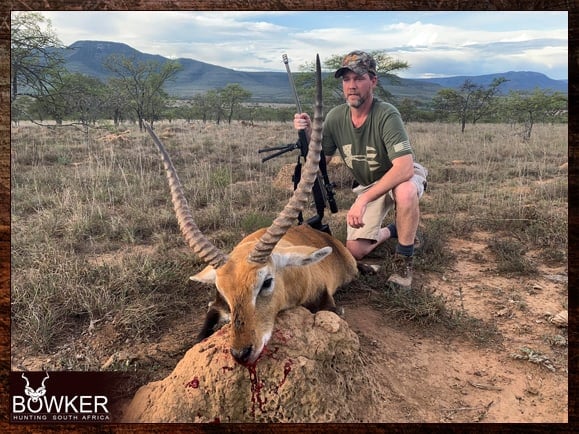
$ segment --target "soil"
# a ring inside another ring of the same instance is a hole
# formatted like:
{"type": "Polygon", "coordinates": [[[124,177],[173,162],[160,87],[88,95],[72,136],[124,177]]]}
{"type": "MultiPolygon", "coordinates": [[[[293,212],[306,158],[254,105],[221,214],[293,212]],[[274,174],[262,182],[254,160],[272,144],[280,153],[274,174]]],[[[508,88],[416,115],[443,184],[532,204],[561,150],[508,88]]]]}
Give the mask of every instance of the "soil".
{"type": "Polygon", "coordinates": [[[346,320],[361,338],[362,347],[375,367],[375,377],[387,379],[384,388],[396,392],[400,398],[399,417],[400,422],[568,422],[568,389],[567,338],[566,321],[557,325],[556,314],[566,313],[567,299],[567,269],[542,266],[540,276],[510,278],[493,274],[493,260],[488,251],[488,234],[474,232],[468,240],[452,239],[450,243],[457,258],[457,263],[443,274],[418,275],[423,289],[444,296],[446,307],[496,325],[500,339],[476,343],[441,327],[422,327],[411,321],[394,321],[378,309],[358,301],[346,304],[346,320]]]}
{"type": "MultiPolygon", "coordinates": [[[[345,320],[359,338],[363,358],[372,370],[376,386],[376,396],[390,396],[383,406],[396,422],[526,422],[563,423],[568,421],[568,350],[566,321],[558,321],[567,306],[567,268],[542,265],[540,275],[524,277],[506,277],[493,272],[493,260],[488,251],[488,233],[473,233],[469,240],[454,239],[449,243],[457,258],[455,265],[443,273],[417,273],[415,284],[421,289],[443,295],[448,308],[495,325],[500,339],[478,340],[442,326],[421,326],[419,322],[392,314],[390,310],[375,302],[373,293],[358,282],[336,294],[337,301],[345,310],[345,320]]],[[[88,325],[82,335],[63,344],[51,354],[35,355],[22,348],[12,348],[12,370],[65,370],[85,366],[87,370],[118,370],[139,373],[134,384],[127,385],[127,403],[140,385],[165,378],[190,348],[202,323],[207,303],[213,295],[192,290],[191,311],[187,318],[169,318],[159,326],[159,332],[145,340],[135,340],[124,336],[110,318],[88,325]]]]}

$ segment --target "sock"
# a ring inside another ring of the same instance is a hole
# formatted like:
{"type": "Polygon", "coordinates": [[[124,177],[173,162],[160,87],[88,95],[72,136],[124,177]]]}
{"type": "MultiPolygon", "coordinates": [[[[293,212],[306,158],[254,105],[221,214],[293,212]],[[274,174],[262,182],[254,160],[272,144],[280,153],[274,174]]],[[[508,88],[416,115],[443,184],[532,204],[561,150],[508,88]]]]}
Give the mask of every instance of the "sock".
{"type": "Polygon", "coordinates": [[[392,224],[387,225],[387,229],[389,230],[390,234],[390,238],[398,238],[397,230],[395,224],[391,223],[392,224]]]}
{"type": "Polygon", "coordinates": [[[396,248],[396,253],[399,254],[410,257],[411,256],[413,256],[414,250],[414,244],[413,244],[406,246],[402,245],[399,243],[397,243],[396,248]]]}

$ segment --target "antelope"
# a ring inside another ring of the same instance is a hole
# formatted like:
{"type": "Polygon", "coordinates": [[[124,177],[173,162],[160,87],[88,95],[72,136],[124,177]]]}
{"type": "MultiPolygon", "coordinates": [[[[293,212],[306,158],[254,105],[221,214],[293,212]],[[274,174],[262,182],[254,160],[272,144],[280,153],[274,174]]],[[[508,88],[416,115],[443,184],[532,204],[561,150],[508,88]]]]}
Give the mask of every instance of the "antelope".
{"type": "Polygon", "coordinates": [[[275,320],[278,313],[286,309],[302,305],[311,311],[330,310],[339,313],[333,297],[336,290],[353,280],[357,274],[356,260],[339,240],[326,233],[314,229],[306,225],[292,226],[306,204],[318,171],[320,157],[322,133],[322,108],[321,69],[318,55],[316,62],[316,92],[314,116],[308,154],[300,182],[282,211],[269,227],[260,229],[241,240],[228,255],[216,247],[196,226],[175,169],[164,146],[147,123],[143,123],[160,151],[167,176],[174,208],[181,232],[189,246],[197,256],[207,264],[203,270],[192,276],[192,280],[214,285],[216,289],[215,299],[209,306],[204,323],[196,342],[200,342],[214,333],[221,324],[231,322],[229,351],[237,364],[248,365],[255,363],[272,335],[275,320]]]}
{"type": "Polygon", "coordinates": [[[41,386],[37,389],[32,388],[27,377],[26,377],[23,372],[21,376],[26,382],[25,390],[25,394],[35,403],[39,401],[46,393],[45,381],[50,377],[47,371],[46,376],[42,381],[41,386]]]}

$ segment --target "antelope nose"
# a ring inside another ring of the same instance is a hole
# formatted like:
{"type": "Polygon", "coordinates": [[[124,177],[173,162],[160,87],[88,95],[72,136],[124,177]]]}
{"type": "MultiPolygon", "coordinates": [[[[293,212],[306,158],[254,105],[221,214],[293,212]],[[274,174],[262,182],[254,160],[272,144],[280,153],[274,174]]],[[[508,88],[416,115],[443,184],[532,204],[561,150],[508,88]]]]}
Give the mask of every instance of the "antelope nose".
{"type": "Polygon", "coordinates": [[[232,356],[238,363],[243,364],[247,363],[248,360],[252,352],[252,345],[247,346],[241,349],[230,348],[230,352],[232,356]]]}

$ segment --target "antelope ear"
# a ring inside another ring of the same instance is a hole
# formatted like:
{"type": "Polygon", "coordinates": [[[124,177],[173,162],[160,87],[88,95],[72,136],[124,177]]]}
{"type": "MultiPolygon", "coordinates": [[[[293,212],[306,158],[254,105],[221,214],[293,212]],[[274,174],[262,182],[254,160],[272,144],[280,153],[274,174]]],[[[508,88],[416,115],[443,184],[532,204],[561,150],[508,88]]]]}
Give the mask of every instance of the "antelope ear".
{"type": "Polygon", "coordinates": [[[272,253],[271,257],[276,267],[281,268],[289,266],[304,266],[316,263],[327,257],[332,252],[332,248],[328,246],[320,249],[316,249],[308,246],[302,246],[280,247],[278,246],[272,253]]]}
{"type": "Polygon", "coordinates": [[[215,268],[211,267],[213,266],[207,265],[203,270],[196,274],[190,277],[190,281],[191,280],[204,283],[215,284],[216,274],[215,268]]]}

